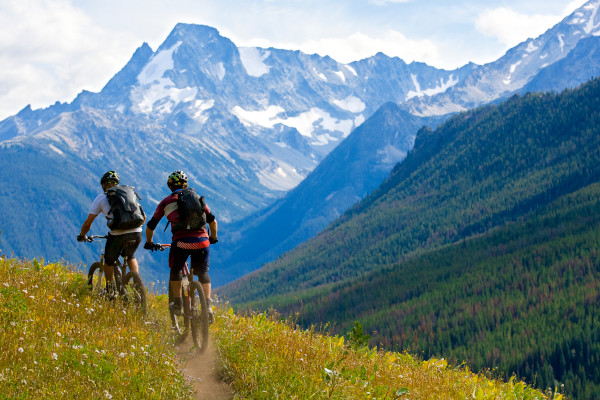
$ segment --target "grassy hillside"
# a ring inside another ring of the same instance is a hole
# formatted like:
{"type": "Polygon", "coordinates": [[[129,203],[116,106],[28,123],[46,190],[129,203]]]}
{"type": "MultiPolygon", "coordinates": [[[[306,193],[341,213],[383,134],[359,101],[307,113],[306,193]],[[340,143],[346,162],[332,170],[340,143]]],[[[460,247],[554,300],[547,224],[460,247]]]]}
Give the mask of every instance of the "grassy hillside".
{"type": "MultiPolygon", "coordinates": [[[[306,292],[302,298],[301,314],[304,321],[336,321],[338,330],[348,329],[355,320],[360,320],[370,331],[377,330],[371,344],[379,344],[388,349],[409,349],[429,357],[445,356],[456,362],[464,360],[476,370],[495,367],[506,376],[514,373],[541,388],[553,387],[557,381],[565,385],[565,391],[581,398],[596,398],[600,390],[600,320],[600,187],[598,183],[557,201],[525,221],[516,222],[481,235],[431,251],[425,251],[396,266],[365,275],[357,281],[325,286],[306,292]]],[[[279,296],[247,304],[258,310],[275,306],[283,312],[295,312],[298,299],[290,296],[279,296]]]]}
{"type": "Polygon", "coordinates": [[[173,356],[173,347],[164,339],[170,337],[162,310],[167,310],[166,299],[152,297],[151,318],[145,321],[133,311],[122,307],[119,302],[113,303],[89,296],[85,276],[60,264],[46,264],[37,261],[29,262],[0,257],[0,325],[4,328],[0,333],[0,399],[193,399],[193,394],[173,356]]]}
{"type": "MultiPolygon", "coordinates": [[[[174,354],[167,322],[165,296],[150,296],[149,316],[145,319],[116,302],[109,302],[89,296],[84,277],[80,273],[62,265],[0,258],[0,319],[3,329],[0,333],[0,399],[196,399],[174,354]]],[[[300,330],[292,320],[282,321],[271,315],[238,316],[222,307],[217,307],[217,321],[210,329],[221,358],[220,374],[235,390],[235,399],[404,399],[562,399],[561,395],[540,392],[513,378],[505,382],[470,372],[467,366],[453,367],[444,359],[422,360],[407,353],[380,352],[365,346],[363,332],[357,328],[347,337],[322,335],[313,329],[300,330]]]]}
{"type": "Polygon", "coordinates": [[[435,131],[423,130],[417,136],[414,149],[381,187],[315,238],[253,274],[219,290],[239,307],[274,308],[291,313],[301,310],[307,324],[335,320],[339,331],[349,328],[355,319],[363,321],[368,329],[377,332],[371,340],[393,349],[409,349],[430,355],[443,354],[470,361],[476,367],[498,367],[507,374],[517,372],[544,388],[560,381],[580,399],[599,397],[600,375],[591,356],[600,342],[597,334],[598,264],[596,255],[600,169],[600,80],[594,80],[578,89],[557,94],[531,94],[521,97],[515,96],[504,103],[457,115],[435,131]]]}
{"type": "Polygon", "coordinates": [[[216,335],[223,361],[223,375],[231,379],[241,398],[248,399],[400,399],[479,399],[562,399],[561,395],[536,391],[514,377],[507,382],[491,379],[482,374],[471,373],[467,366],[452,366],[444,358],[423,360],[407,353],[383,352],[362,345],[363,331],[354,329],[347,342],[343,336],[331,336],[319,334],[312,328],[303,331],[296,324],[293,318],[285,321],[264,313],[240,317],[231,311],[219,315],[216,335]]]}

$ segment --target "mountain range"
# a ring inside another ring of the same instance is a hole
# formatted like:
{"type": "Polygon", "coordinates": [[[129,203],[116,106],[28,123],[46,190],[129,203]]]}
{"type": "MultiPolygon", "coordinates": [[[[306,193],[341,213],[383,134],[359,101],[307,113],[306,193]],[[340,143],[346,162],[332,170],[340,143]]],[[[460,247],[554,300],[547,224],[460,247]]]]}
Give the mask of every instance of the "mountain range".
{"type": "MultiPolygon", "coordinates": [[[[155,52],[145,43],[99,93],[83,91],[70,103],[59,103],[44,109],[33,110],[29,106],[0,123],[0,200],[4,206],[0,210],[0,244],[4,252],[28,257],[65,258],[74,262],[91,262],[97,251],[74,242],[91,200],[99,192],[98,177],[109,168],[119,171],[125,183],[134,185],[143,197],[142,204],[148,213],[167,192],[166,177],[171,170],[184,169],[190,177],[191,185],[201,191],[223,225],[222,256],[216,247],[214,257],[238,263],[241,253],[232,250],[237,239],[254,235],[245,229],[257,227],[256,217],[268,224],[277,209],[285,216],[296,214],[311,227],[296,224],[262,250],[266,256],[255,261],[265,262],[320,230],[378,184],[411,147],[420,125],[435,125],[451,114],[504,98],[535,82],[536,90],[557,89],[580,83],[597,73],[595,65],[582,62],[594,58],[599,2],[592,0],[543,35],[520,44],[497,61],[483,66],[468,64],[451,72],[415,62],[409,63],[381,54],[345,65],[329,58],[289,50],[239,47],[210,27],[179,23],[155,52]],[[390,101],[403,111],[405,120],[378,139],[377,121],[384,121],[390,101]],[[353,135],[370,137],[374,152],[364,159],[360,140],[352,139],[353,135]],[[291,200],[292,190],[299,195],[313,192],[316,186],[318,198],[291,200]],[[577,78],[559,78],[561,71],[572,70],[579,63],[577,78]],[[312,204],[297,211],[285,209],[286,204],[312,204]],[[542,72],[553,66],[555,74],[544,79],[542,72]],[[354,162],[352,168],[345,168],[344,157],[354,162]],[[348,171],[363,171],[349,177],[348,171]]],[[[259,266],[255,263],[224,271],[223,278],[215,267],[214,281],[224,283],[259,266]]],[[[147,277],[158,277],[164,262],[140,253],[147,277]]],[[[259,235],[274,236],[273,223],[270,228],[258,229],[259,235]]],[[[98,222],[94,229],[104,231],[98,222]]]]}
{"type": "Polygon", "coordinates": [[[435,130],[423,127],[417,135],[413,149],[381,185],[317,235],[263,267],[215,291],[238,309],[273,310],[292,316],[305,327],[331,323],[334,333],[344,333],[359,320],[372,335],[371,344],[430,357],[446,357],[458,363],[464,361],[475,370],[491,368],[509,378],[514,374],[543,389],[563,386],[568,396],[578,399],[596,399],[600,394],[600,324],[599,320],[600,278],[598,243],[600,220],[600,81],[599,77],[575,89],[556,93],[529,93],[454,116],[435,130]]]}

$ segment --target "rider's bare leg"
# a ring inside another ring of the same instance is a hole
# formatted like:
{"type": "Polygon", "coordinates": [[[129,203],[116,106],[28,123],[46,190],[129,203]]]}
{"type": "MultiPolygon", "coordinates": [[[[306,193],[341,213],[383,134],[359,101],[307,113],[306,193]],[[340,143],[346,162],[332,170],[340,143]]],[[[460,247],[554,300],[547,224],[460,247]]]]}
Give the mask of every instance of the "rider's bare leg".
{"type": "Polygon", "coordinates": [[[206,298],[209,299],[211,298],[211,283],[203,283],[202,285],[204,293],[206,298]]]}
{"type": "Polygon", "coordinates": [[[105,277],[107,282],[112,282],[114,278],[114,264],[112,265],[104,264],[104,269],[105,277]]]}
{"type": "Polygon", "coordinates": [[[131,271],[139,274],[139,268],[138,264],[137,259],[128,259],[128,264],[131,271]]]}
{"type": "Polygon", "coordinates": [[[174,294],[174,297],[177,298],[182,296],[181,292],[182,290],[182,282],[181,280],[179,281],[170,281],[171,288],[174,294]]]}

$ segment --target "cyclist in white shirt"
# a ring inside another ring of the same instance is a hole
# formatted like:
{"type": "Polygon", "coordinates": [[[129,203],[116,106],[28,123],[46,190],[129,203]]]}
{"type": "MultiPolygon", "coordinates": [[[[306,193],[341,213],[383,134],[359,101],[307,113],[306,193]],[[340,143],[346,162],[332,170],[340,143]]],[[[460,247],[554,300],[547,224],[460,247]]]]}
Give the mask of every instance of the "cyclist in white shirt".
{"type": "MultiPolygon", "coordinates": [[[[109,297],[117,296],[114,283],[114,266],[121,252],[128,257],[129,264],[131,271],[139,273],[138,263],[135,257],[135,252],[141,241],[142,237],[142,226],[131,229],[110,230],[106,242],[104,256],[105,262],[106,290],[109,297]]],[[[100,183],[104,192],[96,197],[92,203],[88,216],[82,225],[80,233],[77,238],[78,241],[86,241],[85,236],[89,231],[95,218],[101,213],[108,219],[112,218],[110,211],[110,206],[105,192],[110,188],[118,185],[120,181],[118,174],[114,171],[108,171],[102,177],[100,183]]]]}

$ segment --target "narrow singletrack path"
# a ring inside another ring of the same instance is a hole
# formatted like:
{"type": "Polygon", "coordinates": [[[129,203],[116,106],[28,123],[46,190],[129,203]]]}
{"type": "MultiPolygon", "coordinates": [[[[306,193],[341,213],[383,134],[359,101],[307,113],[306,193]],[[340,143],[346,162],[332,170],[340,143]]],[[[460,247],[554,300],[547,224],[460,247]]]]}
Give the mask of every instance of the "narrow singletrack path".
{"type": "Polygon", "coordinates": [[[221,381],[217,374],[217,352],[211,340],[208,347],[202,355],[195,352],[191,352],[193,342],[190,334],[184,342],[176,347],[176,354],[181,364],[181,368],[185,376],[192,384],[195,389],[195,400],[229,400],[233,399],[233,391],[229,385],[221,381]]]}

